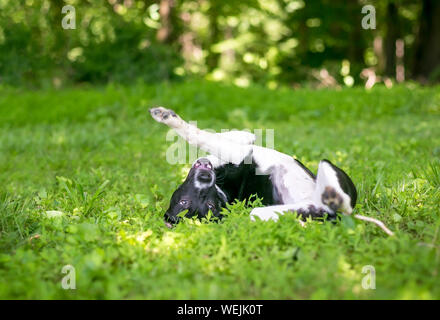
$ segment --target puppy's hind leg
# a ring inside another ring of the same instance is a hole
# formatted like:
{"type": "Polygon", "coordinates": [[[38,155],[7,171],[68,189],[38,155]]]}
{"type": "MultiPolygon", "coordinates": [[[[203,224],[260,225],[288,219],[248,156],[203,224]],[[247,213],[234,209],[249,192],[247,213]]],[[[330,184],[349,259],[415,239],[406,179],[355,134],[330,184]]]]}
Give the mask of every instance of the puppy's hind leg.
{"type": "Polygon", "coordinates": [[[153,119],[172,128],[184,139],[190,144],[196,146],[222,160],[223,161],[239,165],[243,160],[251,157],[253,149],[252,145],[236,143],[232,140],[228,139],[220,134],[213,133],[198,129],[196,126],[189,124],[178,116],[174,111],[160,107],[150,109],[150,113],[153,119]]]}
{"type": "Polygon", "coordinates": [[[341,169],[337,167],[327,160],[322,160],[319,164],[316,180],[316,188],[312,197],[316,203],[321,203],[334,212],[341,212],[347,215],[351,214],[356,203],[357,197],[357,191],[350,177],[341,169]]]}

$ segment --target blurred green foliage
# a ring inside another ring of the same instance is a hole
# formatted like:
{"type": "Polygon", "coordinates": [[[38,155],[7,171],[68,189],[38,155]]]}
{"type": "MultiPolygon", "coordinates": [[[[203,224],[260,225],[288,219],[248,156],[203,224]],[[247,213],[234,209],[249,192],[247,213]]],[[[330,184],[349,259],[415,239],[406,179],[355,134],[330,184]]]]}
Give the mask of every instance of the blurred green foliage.
{"type": "Polygon", "coordinates": [[[135,1],[128,10],[123,6],[118,10],[107,1],[55,1],[39,0],[15,1],[1,0],[0,5],[0,75],[2,81],[15,84],[25,83],[38,84],[42,81],[49,81],[86,82],[105,82],[109,81],[122,82],[134,79],[149,81],[172,78],[174,75],[172,71],[179,61],[177,52],[173,47],[154,42],[155,29],[145,26],[144,19],[148,18],[148,8],[153,2],[135,1]],[[62,29],[61,20],[65,15],[60,12],[65,4],[72,4],[76,10],[76,29],[62,29]]]}
{"type": "MultiPolygon", "coordinates": [[[[361,71],[365,68],[373,68],[378,75],[385,75],[387,69],[395,70],[395,62],[386,58],[388,45],[392,46],[396,39],[403,39],[405,46],[404,65],[408,76],[416,76],[414,62],[421,16],[422,2],[409,0],[364,1],[322,0],[254,0],[232,1],[210,0],[73,0],[58,1],[42,0],[0,0],[0,82],[14,84],[49,85],[59,86],[71,83],[121,82],[170,80],[185,76],[201,76],[215,80],[228,80],[243,87],[255,81],[274,88],[280,83],[296,84],[321,80],[319,71],[325,69],[337,83],[345,85],[362,84],[361,71]],[[365,30],[361,28],[362,6],[372,4],[376,9],[376,30],[365,30]],[[61,12],[64,5],[73,5],[76,13],[76,30],[62,29],[61,22],[66,15],[61,12]],[[380,49],[374,47],[374,38],[382,44],[380,49]],[[392,17],[393,8],[397,8],[397,18],[392,17]],[[395,19],[398,23],[397,30],[392,29],[395,19]]],[[[439,69],[432,72],[433,76],[440,73],[439,69]]]]}

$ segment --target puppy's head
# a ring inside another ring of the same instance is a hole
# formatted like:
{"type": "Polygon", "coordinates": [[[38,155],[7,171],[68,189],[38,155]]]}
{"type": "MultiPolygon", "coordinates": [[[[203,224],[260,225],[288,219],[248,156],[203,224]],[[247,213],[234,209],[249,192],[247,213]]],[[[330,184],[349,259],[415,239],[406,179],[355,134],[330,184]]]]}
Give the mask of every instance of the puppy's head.
{"type": "Polygon", "coordinates": [[[190,218],[192,217],[203,218],[211,211],[213,216],[220,217],[221,208],[225,206],[226,202],[226,198],[224,194],[216,185],[216,176],[211,163],[207,158],[199,158],[193,165],[185,181],[177,189],[173,194],[170,201],[170,205],[165,214],[165,224],[169,227],[179,222],[180,218],[178,214],[187,210],[185,217],[190,218]]]}

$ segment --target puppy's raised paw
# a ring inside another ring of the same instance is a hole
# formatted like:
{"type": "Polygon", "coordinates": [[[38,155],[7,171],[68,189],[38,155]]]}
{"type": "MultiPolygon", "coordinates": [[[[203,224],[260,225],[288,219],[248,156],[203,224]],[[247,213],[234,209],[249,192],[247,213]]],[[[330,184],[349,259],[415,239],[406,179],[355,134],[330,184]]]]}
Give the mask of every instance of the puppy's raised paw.
{"type": "Polygon", "coordinates": [[[181,120],[173,110],[164,108],[162,107],[154,107],[149,110],[150,113],[153,119],[158,122],[161,123],[168,124],[166,125],[172,126],[176,124],[181,120]]]}

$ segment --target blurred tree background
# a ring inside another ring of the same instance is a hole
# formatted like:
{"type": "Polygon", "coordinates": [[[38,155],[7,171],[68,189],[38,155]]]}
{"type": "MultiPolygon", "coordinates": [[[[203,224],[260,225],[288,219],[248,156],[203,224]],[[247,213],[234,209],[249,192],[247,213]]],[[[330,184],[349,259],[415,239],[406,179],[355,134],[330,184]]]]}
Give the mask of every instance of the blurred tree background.
{"type": "Polygon", "coordinates": [[[179,79],[186,77],[203,77],[211,80],[232,82],[242,87],[254,82],[273,88],[283,84],[295,87],[306,85],[330,87],[361,85],[371,86],[378,81],[384,81],[386,85],[411,79],[426,84],[440,81],[440,1],[436,0],[241,0],[232,1],[213,0],[0,0],[0,82],[13,85],[52,86],[58,87],[70,84],[144,81],[149,82],[179,79]],[[64,16],[61,9],[66,5],[73,5],[76,15],[76,29],[62,29],[61,22],[64,16]],[[376,13],[376,29],[363,29],[361,23],[366,14],[361,11],[366,4],[374,6],[376,13]]]}

